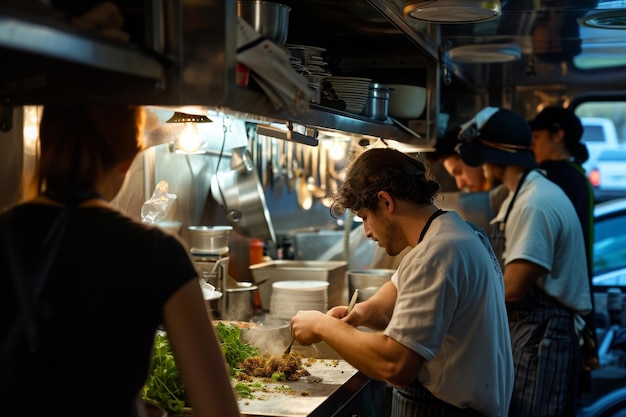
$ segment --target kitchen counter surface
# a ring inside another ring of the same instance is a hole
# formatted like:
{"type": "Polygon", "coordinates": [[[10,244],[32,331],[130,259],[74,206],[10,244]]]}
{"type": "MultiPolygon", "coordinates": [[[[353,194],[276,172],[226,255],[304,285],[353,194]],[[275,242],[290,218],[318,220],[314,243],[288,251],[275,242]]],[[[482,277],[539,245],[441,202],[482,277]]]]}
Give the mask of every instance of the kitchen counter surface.
{"type": "Polygon", "coordinates": [[[263,382],[263,388],[253,392],[254,398],[239,400],[239,405],[242,415],[251,416],[301,417],[330,416],[357,394],[370,382],[370,378],[359,372],[345,361],[333,359],[302,359],[310,375],[294,382],[263,382]]]}

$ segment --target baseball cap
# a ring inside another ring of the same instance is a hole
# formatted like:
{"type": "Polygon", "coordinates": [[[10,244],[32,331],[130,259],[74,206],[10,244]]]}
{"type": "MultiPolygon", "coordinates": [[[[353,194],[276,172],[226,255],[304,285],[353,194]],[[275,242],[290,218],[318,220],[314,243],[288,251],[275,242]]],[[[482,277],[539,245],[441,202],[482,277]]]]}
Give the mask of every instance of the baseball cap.
{"type": "Polygon", "coordinates": [[[457,149],[462,159],[467,165],[476,167],[486,163],[492,163],[502,165],[514,165],[529,169],[535,169],[538,165],[531,150],[532,134],[528,122],[519,114],[511,110],[494,107],[486,107],[480,111],[469,121],[462,125],[459,135],[460,144],[457,149]]]}
{"type": "Polygon", "coordinates": [[[566,147],[572,156],[578,161],[583,162],[588,159],[588,151],[585,145],[580,142],[583,131],[583,127],[579,118],[571,111],[558,106],[547,106],[533,119],[528,122],[532,131],[546,129],[553,132],[561,128],[564,132],[564,142],[566,147]]]}

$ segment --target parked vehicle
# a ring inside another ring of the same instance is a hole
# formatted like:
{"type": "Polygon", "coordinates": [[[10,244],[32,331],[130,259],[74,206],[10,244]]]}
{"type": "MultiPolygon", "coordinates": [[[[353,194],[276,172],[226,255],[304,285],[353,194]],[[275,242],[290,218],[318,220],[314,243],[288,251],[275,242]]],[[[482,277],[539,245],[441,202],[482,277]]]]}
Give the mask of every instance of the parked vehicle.
{"type": "Polygon", "coordinates": [[[589,159],[583,165],[584,170],[589,174],[596,165],[596,161],[601,152],[607,149],[614,149],[619,147],[619,142],[616,128],[614,123],[611,119],[603,117],[581,117],[581,122],[583,126],[583,133],[581,141],[585,143],[589,152],[589,159]]]}
{"type": "Polygon", "coordinates": [[[594,189],[594,194],[597,202],[605,201],[611,199],[622,197],[626,197],[626,148],[620,149],[607,149],[601,152],[597,158],[588,174],[591,183],[594,189]]]}
{"type": "Polygon", "coordinates": [[[626,197],[601,203],[596,205],[594,213],[595,218],[594,239],[594,252],[593,281],[594,289],[602,291],[609,287],[622,287],[626,290],[626,197]]]}

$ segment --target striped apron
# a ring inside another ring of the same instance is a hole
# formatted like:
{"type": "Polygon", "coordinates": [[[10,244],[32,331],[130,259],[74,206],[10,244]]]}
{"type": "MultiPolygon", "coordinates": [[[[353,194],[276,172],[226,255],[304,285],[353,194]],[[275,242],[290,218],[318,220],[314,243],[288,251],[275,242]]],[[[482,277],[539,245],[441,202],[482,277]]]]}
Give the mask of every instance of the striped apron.
{"type": "Polygon", "coordinates": [[[535,285],[524,301],[518,305],[507,305],[513,352],[515,375],[514,388],[509,410],[509,417],[575,416],[578,403],[578,392],[580,365],[580,348],[574,326],[574,313],[535,285]]]}
{"type": "Polygon", "coordinates": [[[463,409],[454,406],[437,398],[419,383],[416,381],[409,385],[401,387],[394,387],[392,404],[391,417],[484,417],[482,414],[470,408],[463,409]]]}
{"type": "MultiPolygon", "coordinates": [[[[579,340],[574,327],[574,312],[547,294],[535,284],[522,301],[518,303],[508,303],[507,308],[513,353],[515,377],[508,417],[556,417],[575,416],[577,410],[580,366],[581,362],[579,340]]],[[[521,179],[506,213],[504,221],[492,224],[490,228],[490,236],[495,254],[502,264],[505,244],[505,234],[506,222],[517,195],[528,173],[527,171],[521,179]]]]}

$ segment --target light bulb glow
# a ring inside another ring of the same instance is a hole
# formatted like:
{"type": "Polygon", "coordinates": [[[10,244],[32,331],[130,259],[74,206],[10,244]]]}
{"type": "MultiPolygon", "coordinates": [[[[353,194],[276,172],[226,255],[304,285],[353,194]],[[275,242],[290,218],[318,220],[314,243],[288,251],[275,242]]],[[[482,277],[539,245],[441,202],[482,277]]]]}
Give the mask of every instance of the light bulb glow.
{"type": "Polygon", "coordinates": [[[39,135],[39,124],[42,107],[40,106],[24,106],[24,117],[23,130],[24,150],[27,155],[35,155],[37,151],[39,135]]]}
{"type": "Polygon", "coordinates": [[[202,144],[196,123],[184,123],[184,128],[176,142],[177,148],[182,151],[188,153],[193,153],[199,150],[202,144]]]}
{"type": "Polygon", "coordinates": [[[329,151],[329,156],[335,161],[343,160],[345,156],[345,150],[344,143],[340,141],[333,141],[329,151]]]}

